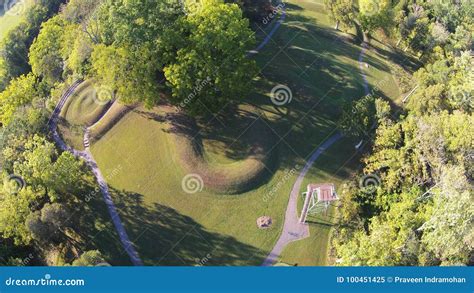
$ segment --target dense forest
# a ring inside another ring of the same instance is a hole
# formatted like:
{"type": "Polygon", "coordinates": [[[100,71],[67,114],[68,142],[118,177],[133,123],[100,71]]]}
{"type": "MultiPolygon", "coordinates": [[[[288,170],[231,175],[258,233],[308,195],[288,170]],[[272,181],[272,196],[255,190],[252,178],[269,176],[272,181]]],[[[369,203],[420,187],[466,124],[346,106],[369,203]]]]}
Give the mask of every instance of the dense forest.
{"type": "Polygon", "coordinates": [[[342,265],[452,265],[473,264],[474,234],[473,182],[474,176],[474,120],[472,112],[474,108],[474,62],[472,54],[472,42],[474,7],[467,1],[359,1],[357,10],[355,1],[345,0],[326,1],[332,12],[333,19],[348,28],[360,25],[368,37],[383,34],[394,40],[393,46],[402,54],[413,54],[421,64],[414,74],[409,93],[405,98],[406,109],[396,109],[381,99],[370,96],[353,103],[345,116],[354,116],[351,121],[342,123],[342,127],[349,135],[355,133],[370,133],[371,141],[363,159],[364,172],[343,188],[339,223],[332,240],[333,248],[332,253],[335,263],[342,265]]]}

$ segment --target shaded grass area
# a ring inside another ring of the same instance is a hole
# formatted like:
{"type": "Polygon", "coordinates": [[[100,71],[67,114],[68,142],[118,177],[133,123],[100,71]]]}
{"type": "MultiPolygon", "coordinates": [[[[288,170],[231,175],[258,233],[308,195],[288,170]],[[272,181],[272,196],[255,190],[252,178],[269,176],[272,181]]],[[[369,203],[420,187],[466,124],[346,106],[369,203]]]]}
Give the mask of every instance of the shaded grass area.
{"type": "MultiPolygon", "coordinates": [[[[361,98],[363,94],[363,81],[359,71],[358,57],[361,49],[356,37],[334,31],[325,11],[323,1],[291,1],[288,7],[290,17],[283,29],[274,40],[274,44],[262,52],[267,58],[258,60],[263,74],[262,84],[268,81],[274,82],[266,86],[266,92],[262,91],[260,101],[266,101],[264,96],[273,85],[280,83],[289,86],[293,91],[293,101],[283,110],[262,104],[264,109],[271,113],[267,116],[273,120],[274,128],[283,139],[290,151],[300,157],[306,157],[337,130],[336,122],[343,103],[361,98]]],[[[357,168],[359,157],[355,152],[354,145],[358,142],[345,138],[333,146],[317,160],[306,176],[302,189],[309,183],[333,182],[338,186],[357,168]]],[[[327,246],[330,233],[329,226],[312,223],[310,227],[311,236],[307,239],[293,243],[282,253],[281,262],[304,265],[325,265],[327,246]]],[[[364,61],[368,63],[367,74],[371,88],[380,88],[373,93],[393,101],[399,99],[400,93],[395,81],[390,74],[390,65],[387,61],[387,56],[377,52],[369,51],[364,61]]]]}
{"type": "Polygon", "coordinates": [[[143,195],[114,191],[114,198],[120,211],[129,234],[132,239],[140,239],[136,241],[138,252],[147,265],[246,265],[249,257],[260,259],[264,256],[262,250],[243,243],[233,237],[211,231],[196,222],[190,217],[186,216],[167,206],[156,203],[147,206],[143,201],[143,195]]]}
{"type": "Polygon", "coordinates": [[[110,265],[131,265],[128,255],[124,252],[118,235],[112,222],[107,208],[94,177],[87,166],[83,166],[88,175],[83,178],[77,185],[78,188],[74,192],[79,195],[78,198],[68,211],[69,219],[70,224],[74,232],[68,231],[69,240],[66,245],[62,245],[56,250],[49,251],[47,257],[49,260],[49,265],[61,266],[67,263],[71,263],[84,252],[90,250],[99,250],[110,265]]]}
{"type": "Polygon", "coordinates": [[[18,0],[16,4],[8,11],[4,11],[4,5],[0,5],[0,41],[6,36],[8,32],[19,24],[23,20],[26,13],[28,9],[35,4],[35,0],[18,0]]]}
{"type": "MultiPolygon", "coordinates": [[[[336,124],[343,103],[363,97],[363,88],[357,60],[361,48],[351,41],[354,37],[333,31],[320,1],[311,2],[295,0],[288,3],[288,18],[276,36],[256,58],[262,70],[257,85],[258,90],[238,109],[250,111],[259,117],[265,130],[271,132],[274,139],[268,151],[275,153],[274,166],[267,166],[265,179],[253,185],[249,191],[236,195],[219,194],[205,187],[193,195],[182,189],[182,179],[189,171],[183,164],[172,133],[168,132],[164,121],[135,112],[129,113],[91,147],[101,170],[119,170],[107,180],[116,191],[113,196],[129,234],[144,262],[149,265],[192,265],[210,253],[213,265],[259,265],[278,239],[281,230],[289,194],[298,172],[289,172],[300,167],[317,147],[338,130],[336,124]],[[270,90],[277,84],[287,85],[292,90],[293,100],[284,107],[274,107],[269,98],[270,90]],[[264,214],[273,217],[274,224],[269,230],[258,230],[255,220],[264,214]]],[[[224,109],[210,121],[199,121],[202,154],[209,163],[237,165],[252,146],[252,141],[241,140],[241,135],[252,129],[255,125],[229,123],[222,118],[230,110],[224,109]]],[[[354,142],[343,138],[317,161],[305,179],[305,183],[332,182],[338,185],[356,169],[357,154],[354,158],[354,142]]],[[[307,239],[291,244],[283,253],[280,261],[292,264],[325,265],[330,224],[313,223],[310,228],[311,236],[307,239]]],[[[370,63],[369,81],[374,82],[388,75],[387,66],[379,55],[368,54],[366,62],[370,63]]],[[[389,99],[399,98],[393,79],[388,78],[381,90],[389,99]]]]}
{"type": "Polygon", "coordinates": [[[209,127],[199,127],[194,120],[181,113],[168,112],[166,116],[172,126],[169,130],[172,136],[180,165],[184,167],[187,173],[197,173],[202,178],[204,185],[215,192],[223,194],[238,194],[250,190],[266,181],[274,169],[276,156],[272,148],[276,140],[272,131],[261,117],[248,110],[239,109],[230,111],[209,127]],[[207,153],[206,150],[213,150],[207,153]]]}
{"type": "MultiPolygon", "coordinates": [[[[267,241],[268,237],[275,239],[278,232],[277,228],[259,232],[255,222],[258,216],[265,214],[273,215],[277,223],[282,223],[282,216],[273,212],[273,206],[262,205],[263,200],[261,197],[266,188],[262,186],[248,193],[237,197],[216,194],[206,189],[195,194],[188,194],[182,189],[181,182],[186,173],[178,162],[174,142],[163,123],[144,116],[136,112],[130,112],[116,126],[92,147],[92,151],[102,170],[119,170],[107,181],[117,190],[143,195],[140,205],[152,210],[158,205],[172,208],[178,214],[188,217],[203,227],[209,233],[221,234],[226,243],[234,242],[244,246],[254,247],[256,253],[229,262],[228,256],[216,254],[212,264],[240,264],[259,264],[262,260],[265,252],[271,248],[272,243],[267,241]]],[[[146,258],[151,253],[146,249],[150,244],[150,239],[160,234],[160,229],[143,229],[147,224],[146,219],[140,216],[136,217],[126,211],[128,205],[119,206],[119,210],[131,238],[137,245],[138,252],[147,264],[181,264],[182,262],[174,263],[168,258],[174,255],[176,248],[164,245],[155,247],[153,254],[161,257],[146,258]]],[[[176,230],[193,231],[195,225],[185,224],[190,221],[184,221],[184,227],[176,230]]],[[[211,252],[195,250],[195,254],[204,256],[211,252]]],[[[113,201],[121,202],[121,197],[116,194],[113,201]]],[[[279,204],[280,209],[286,204],[283,197],[279,204]]],[[[164,220],[173,230],[173,222],[164,220]]]]}

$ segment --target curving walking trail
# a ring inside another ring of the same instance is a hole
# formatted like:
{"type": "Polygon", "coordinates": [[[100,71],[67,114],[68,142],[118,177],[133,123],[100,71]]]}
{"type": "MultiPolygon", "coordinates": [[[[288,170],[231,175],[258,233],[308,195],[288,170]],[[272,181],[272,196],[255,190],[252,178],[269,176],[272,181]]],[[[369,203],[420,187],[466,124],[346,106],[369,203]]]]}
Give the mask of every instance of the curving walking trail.
{"type": "Polygon", "coordinates": [[[328,139],[313,152],[302,170],[293,186],[290,194],[289,201],[286,212],[283,230],[280,237],[272,250],[263,262],[262,266],[270,266],[276,263],[280,254],[286,246],[291,242],[307,238],[310,235],[309,230],[309,224],[304,224],[299,222],[299,214],[297,208],[298,198],[303,180],[308,171],[323,152],[341,138],[342,138],[342,134],[336,133],[328,139]]]}
{"type": "Polygon", "coordinates": [[[107,183],[100,170],[90,151],[89,132],[90,134],[89,128],[86,128],[84,138],[85,151],[81,151],[74,149],[66,144],[58,134],[57,125],[60,113],[67,100],[71,97],[77,87],[82,81],[75,81],[62,96],[52,114],[52,116],[48,124],[54,140],[63,151],[69,151],[75,156],[84,159],[87,164],[91,169],[97,181],[113,223],[118,234],[123,248],[128,254],[133,265],[138,266],[144,265],[129,238],[127,233],[123,225],[119,215],[111,197],[107,183]]]}
{"type": "MultiPolygon", "coordinates": [[[[282,232],[274,247],[262,264],[262,266],[271,266],[275,264],[284,248],[291,242],[301,240],[307,238],[310,234],[308,225],[299,222],[299,214],[297,208],[298,198],[302,183],[308,171],[323,152],[344,136],[340,133],[336,133],[324,142],[310,157],[305,166],[299,175],[291,191],[287,208],[285,215],[285,219],[282,232]]],[[[362,48],[358,59],[360,74],[362,74],[364,91],[366,95],[370,95],[370,89],[367,77],[364,71],[364,64],[363,60],[365,57],[368,45],[365,41],[361,45],[362,48]]]]}
{"type": "Polygon", "coordinates": [[[360,53],[359,56],[358,62],[359,64],[359,69],[363,79],[363,85],[365,94],[368,95],[370,94],[370,90],[368,80],[364,70],[364,64],[363,60],[365,57],[368,46],[367,42],[363,41],[361,45],[362,48],[360,53]]]}
{"type": "MultiPolygon", "coordinates": [[[[91,169],[95,177],[100,189],[107,207],[113,223],[118,234],[123,248],[128,254],[133,265],[142,267],[143,263],[134,247],[133,242],[131,242],[121,220],[116,207],[110,195],[108,185],[97,164],[90,150],[90,126],[85,129],[84,140],[83,139],[85,150],[83,151],[77,150],[69,146],[63,141],[58,132],[57,126],[60,113],[68,99],[70,98],[76,89],[82,82],[82,80],[77,80],[64,93],[56,106],[48,123],[49,129],[53,139],[63,151],[67,151],[71,153],[76,157],[84,159],[87,164],[91,169]]],[[[256,49],[252,51],[253,54],[258,53],[270,40],[280,26],[285,18],[286,12],[283,5],[282,15],[265,39],[260,43],[256,49]]],[[[98,123],[107,111],[105,111],[96,123],[98,123]]]]}
{"type": "Polygon", "coordinates": [[[251,54],[255,54],[257,53],[266,46],[276,32],[280,27],[285,20],[286,18],[286,7],[285,3],[281,1],[280,3],[281,7],[281,15],[279,19],[265,38],[257,47],[257,48],[250,52],[251,54]]]}

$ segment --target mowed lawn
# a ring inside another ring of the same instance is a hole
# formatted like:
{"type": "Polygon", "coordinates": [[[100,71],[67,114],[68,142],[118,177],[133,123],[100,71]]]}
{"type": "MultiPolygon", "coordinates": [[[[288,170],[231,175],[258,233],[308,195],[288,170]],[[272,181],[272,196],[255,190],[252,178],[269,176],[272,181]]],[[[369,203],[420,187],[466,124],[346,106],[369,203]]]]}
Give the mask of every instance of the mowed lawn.
{"type": "MultiPolygon", "coordinates": [[[[274,145],[272,149],[278,159],[274,168],[269,167],[267,178],[250,191],[242,194],[232,195],[217,194],[206,188],[192,195],[183,191],[182,180],[186,173],[179,163],[172,134],[167,132],[163,121],[136,111],[128,114],[101,139],[92,146],[92,153],[114,192],[113,196],[130,237],[146,265],[259,265],[272,248],[280,234],[290,191],[300,170],[312,152],[329,137],[338,131],[336,120],[345,101],[358,99],[363,96],[362,78],[359,72],[358,57],[361,50],[357,42],[351,42],[347,35],[335,32],[325,13],[322,1],[302,1],[294,0],[287,3],[288,17],[274,38],[256,58],[262,71],[257,82],[258,91],[242,104],[241,109],[259,109],[258,113],[274,135],[274,145]],[[279,107],[272,105],[269,97],[272,88],[280,83],[291,88],[293,98],[289,104],[279,107]],[[274,224],[269,230],[258,230],[255,219],[264,215],[272,216],[274,224]]],[[[358,158],[354,148],[355,141],[342,139],[321,156],[308,173],[302,188],[308,183],[332,182],[339,186],[348,178],[356,167],[358,158]]],[[[290,244],[282,255],[280,262],[302,265],[325,265],[331,224],[331,210],[328,217],[317,217],[310,225],[311,236],[307,239],[290,244]]],[[[229,141],[236,140],[248,130],[219,124],[218,119],[201,125],[206,132],[214,131],[214,135],[202,141],[207,161],[223,164],[237,163],[241,157],[229,141]],[[226,137],[225,144],[219,136],[226,137]]],[[[364,61],[369,63],[368,74],[370,83],[386,79],[380,89],[387,98],[398,99],[400,95],[385,63],[380,56],[370,53],[364,61]]],[[[259,40],[265,34],[259,31],[259,40]]]]}
{"type": "Polygon", "coordinates": [[[35,0],[18,0],[16,4],[8,11],[4,11],[4,6],[0,4],[0,42],[10,30],[16,26],[23,20],[28,8],[32,6],[35,2],[35,0]]]}

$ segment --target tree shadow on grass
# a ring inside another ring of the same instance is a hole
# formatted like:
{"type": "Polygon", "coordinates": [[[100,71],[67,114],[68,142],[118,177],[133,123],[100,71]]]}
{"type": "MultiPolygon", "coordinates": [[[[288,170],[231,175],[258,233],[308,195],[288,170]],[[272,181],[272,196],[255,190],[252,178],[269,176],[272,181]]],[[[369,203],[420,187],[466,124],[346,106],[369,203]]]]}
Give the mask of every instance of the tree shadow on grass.
{"type": "Polygon", "coordinates": [[[135,245],[137,250],[145,265],[162,266],[170,265],[177,266],[210,265],[259,265],[266,255],[259,249],[240,242],[232,237],[210,231],[189,217],[181,214],[172,208],[156,203],[148,205],[143,202],[143,196],[139,194],[113,190],[113,199],[119,211],[123,223],[131,240],[135,245]]]}
{"type": "MultiPolygon", "coordinates": [[[[275,36],[274,43],[265,48],[257,57],[257,61],[263,69],[261,77],[257,82],[258,93],[248,103],[270,114],[272,118],[270,125],[285,141],[281,146],[287,150],[280,152],[289,157],[281,158],[282,166],[290,168],[299,158],[305,159],[333,134],[338,131],[338,119],[345,104],[361,98],[365,95],[363,86],[364,82],[360,73],[358,61],[362,48],[357,40],[357,36],[344,34],[329,28],[321,26],[313,19],[309,19],[302,15],[290,13],[280,30],[275,36]],[[281,107],[274,107],[268,95],[272,88],[278,84],[286,85],[292,90],[293,98],[291,102],[281,107]]],[[[353,164],[358,157],[352,144],[346,138],[324,153],[316,165],[319,170],[345,178],[349,173],[349,169],[356,168],[358,164],[353,164]]],[[[381,71],[389,72],[390,68],[381,60],[371,55],[366,55],[364,62],[381,71]]],[[[387,56],[390,52],[376,52],[385,54],[378,57],[395,59],[396,56],[387,56]]],[[[384,94],[379,90],[378,95],[384,94]]]]}
{"type": "Polygon", "coordinates": [[[95,184],[89,184],[81,193],[84,201],[80,203],[72,216],[77,221],[77,226],[80,230],[78,231],[84,240],[81,246],[82,251],[93,250],[99,250],[109,264],[120,266],[128,266],[132,264],[127,254],[123,253],[123,249],[119,237],[111,220],[110,215],[102,194],[95,184]]]}

